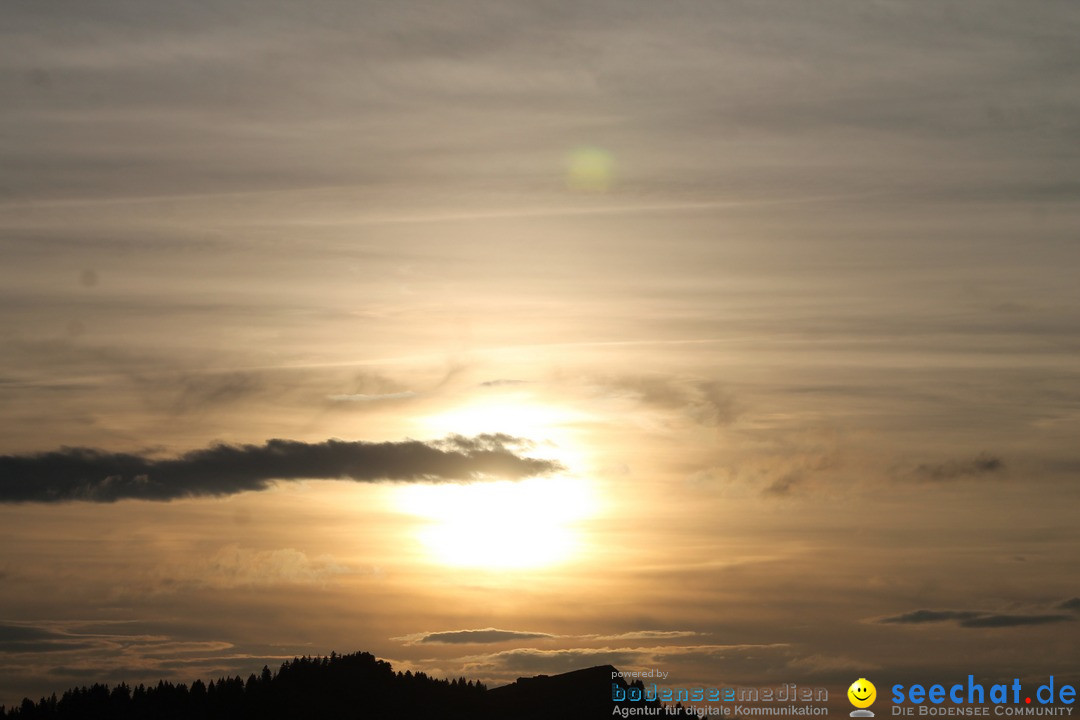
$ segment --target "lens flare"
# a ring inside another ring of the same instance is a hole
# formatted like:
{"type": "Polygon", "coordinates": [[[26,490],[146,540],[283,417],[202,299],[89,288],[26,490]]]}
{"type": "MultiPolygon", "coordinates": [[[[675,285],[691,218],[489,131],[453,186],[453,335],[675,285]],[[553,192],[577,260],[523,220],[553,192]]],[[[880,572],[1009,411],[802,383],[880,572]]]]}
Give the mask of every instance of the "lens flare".
{"type": "Polygon", "coordinates": [[[599,193],[609,190],[613,181],[613,159],[607,151],[594,147],[582,147],[574,150],[569,154],[567,166],[567,188],[573,191],[599,193]]]}

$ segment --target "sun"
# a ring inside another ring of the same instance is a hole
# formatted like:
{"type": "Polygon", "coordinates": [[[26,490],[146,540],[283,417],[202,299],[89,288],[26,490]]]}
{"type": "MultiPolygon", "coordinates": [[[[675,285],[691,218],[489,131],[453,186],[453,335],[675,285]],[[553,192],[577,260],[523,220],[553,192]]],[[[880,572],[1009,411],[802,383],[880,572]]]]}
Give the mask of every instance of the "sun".
{"type": "Polygon", "coordinates": [[[592,513],[593,500],[586,484],[573,478],[557,477],[521,480],[425,486],[411,485],[400,488],[398,497],[399,509],[422,520],[417,537],[431,559],[444,566],[505,570],[538,568],[572,560],[580,546],[580,529],[576,523],[592,513]]]}
{"type": "Polygon", "coordinates": [[[583,468],[583,455],[577,450],[570,425],[584,416],[569,409],[538,402],[524,393],[471,403],[421,420],[426,433],[437,435],[459,434],[467,436],[498,433],[514,436],[532,444],[516,451],[535,457],[556,460],[567,470],[566,474],[513,481],[505,480],[402,486],[397,489],[396,500],[397,509],[420,520],[417,538],[430,560],[445,566],[499,570],[530,569],[565,563],[579,557],[582,550],[581,522],[595,514],[597,504],[591,482],[574,474],[583,468]]]}

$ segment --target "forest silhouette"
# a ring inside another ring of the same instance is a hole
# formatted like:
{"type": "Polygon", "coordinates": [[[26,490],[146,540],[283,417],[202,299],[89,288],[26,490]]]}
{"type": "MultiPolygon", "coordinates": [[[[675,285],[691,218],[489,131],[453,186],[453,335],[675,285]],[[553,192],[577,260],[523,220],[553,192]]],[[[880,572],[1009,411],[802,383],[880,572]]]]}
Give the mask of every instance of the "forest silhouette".
{"type": "MultiPolygon", "coordinates": [[[[614,666],[597,666],[558,675],[521,678],[513,684],[489,690],[483,683],[464,679],[435,679],[422,672],[395,672],[390,664],[362,651],[354,654],[295,658],[282,664],[276,674],[265,665],[259,675],[224,677],[206,682],[195,680],[190,686],[161,680],[155,685],[99,684],[74,688],[36,701],[26,698],[19,706],[5,709],[0,705],[0,718],[76,720],[263,720],[306,718],[407,718],[532,720],[542,718],[588,719],[613,717],[612,687],[642,687],[640,680],[628,685],[613,677],[614,666]]],[[[633,707],[661,708],[657,702],[632,702],[633,707]]],[[[672,708],[663,717],[681,710],[672,708]]]]}

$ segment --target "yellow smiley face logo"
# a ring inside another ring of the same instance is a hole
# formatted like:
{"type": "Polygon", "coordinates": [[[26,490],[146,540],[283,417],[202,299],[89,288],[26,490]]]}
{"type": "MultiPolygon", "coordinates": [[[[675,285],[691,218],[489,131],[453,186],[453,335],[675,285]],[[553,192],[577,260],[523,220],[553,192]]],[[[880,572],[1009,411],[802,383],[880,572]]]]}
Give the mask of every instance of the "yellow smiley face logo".
{"type": "Polygon", "coordinates": [[[866,708],[873,704],[876,698],[876,688],[872,683],[864,678],[860,678],[849,686],[847,693],[849,700],[854,707],[859,708],[866,708]]]}

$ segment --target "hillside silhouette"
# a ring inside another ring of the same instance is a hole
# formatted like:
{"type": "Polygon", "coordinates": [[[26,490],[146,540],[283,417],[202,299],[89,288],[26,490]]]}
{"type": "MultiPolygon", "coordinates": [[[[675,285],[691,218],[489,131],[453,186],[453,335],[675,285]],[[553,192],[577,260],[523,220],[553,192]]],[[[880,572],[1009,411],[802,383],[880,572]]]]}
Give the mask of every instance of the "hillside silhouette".
{"type": "MultiPolygon", "coordinates": [[[[612,687],[641,687],[640,680],[630,685],[611,676],[616,669],[609,665],[583,669],[559,675],[519,678],[515,683],[490,690],[482,683],[464,679],[435,679],[422,672],[395,672],[389,663],[364,652],[345,655],[331,654],[326,657],[301,657],[285,662],[275,674],[265,665],[259,675],[225,677],[207,682],[196,680],[190,686],[162,681],[150,686],[120,684],[112,687],[102,684],[74,688],[35,702],[27,698],[19,706],[0,710],[0,717],[16,719],[103,720],[268,720],[306,718],[380,718],[529,720],[551,718],[588,720],[613,717],[612,687]]],[[[659,703],[638,701],[629,706],[659,708],[659,703]]]]}

